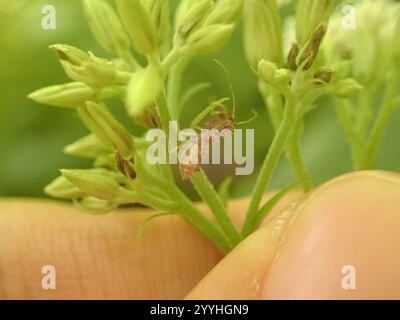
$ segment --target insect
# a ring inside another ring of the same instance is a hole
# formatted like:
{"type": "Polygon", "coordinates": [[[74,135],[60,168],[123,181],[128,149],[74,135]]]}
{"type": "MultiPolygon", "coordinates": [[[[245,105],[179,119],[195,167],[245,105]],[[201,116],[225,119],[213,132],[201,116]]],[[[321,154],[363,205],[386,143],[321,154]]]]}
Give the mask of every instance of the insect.
{"type": "Polygon", "coordinates": [[[194,174],[200,170],[200,161],[194,161],[191,163],[183,164],[179,164],[179,172],[181,176],[182,180],[187,180],[191,178],[194,174]]]}
{"type": "Polygon", "coordinates": [[[192,120],[191,124],[191,128],[198,128],[199,130],[199,125],[205,118],[209,116],[209,119],[204,124],[203,128],[210,129],[215,129],[220,130],[229,129],[231,132],[236,126],[248,123],[254,120],[258,116],[256,111],[252,109],[253,116],[249,119],[241,122],[236,122],[236,115],[237,101],[234,93],[233,86],[230,75],[228,71],[224,65],[218,60],[214,58],[214,62],[215,62],[222,68],[227,77],[229,84],[231,94],[231,98],[226,97],[212,102],[201,112],[192,120]],[[225,104],[225,102],[232,100],[232,112],[229,111],[225,104]]]}
{"type": "MultiPolygon", "coordinates": [[[[220,139],[220,133],[228,131],[233,132],[236,126],[248,123],[254,120],[258,116],[255,110],[252,109],[253,116],[249,119],[241,122],[237,122],[235,117],[236,113],[236,99],[234,93],[232,84],[229,73],[224,65],[219,60],[214,60],[224,71],[229,81],[231,94],[231,98],[226,97],[212,102],[201,112],[193,119],[190,125],[190,128],[199,130],[203,133],[202,129],[217,130],[214,134],[219,136],[214,136],[209,132],[207,133],[208,143],[212,142],[213,139],[220,139]],[[231,100],[233,105],[232,112],[229,111],[225,103],[231,100]],[[202,126],[200,124],[204,122],[202,126]]],[[[184,143],[185,147],[191,147],[186,144],[192,144],[197,143],[197,151],[198,149],[197,159],[186,159],[185,164],[180,164],[179,167],[180,173],[183,180],[187,180],[201,169],[200,160],[202,153],[202,147],[204,147],[203,138],[200,134],[200,139],[188,141],[184,143]]]]}
{"type": "Polygon", "coordinates": [[[126,160],[122,157],[121,153],[117,151],[115,154],[115,157],[117,165],[118,170],[124,175],[132,180],[136,178],[136,173],[131,162],[126,160]]]}

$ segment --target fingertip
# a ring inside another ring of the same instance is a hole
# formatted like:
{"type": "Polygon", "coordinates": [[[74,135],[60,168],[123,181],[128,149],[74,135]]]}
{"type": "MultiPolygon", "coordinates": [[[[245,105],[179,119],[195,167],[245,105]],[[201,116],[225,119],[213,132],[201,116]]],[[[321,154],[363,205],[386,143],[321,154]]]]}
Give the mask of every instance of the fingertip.
{"type": "Polygon", "coordinates": [[[246,239],[216,266],[191,292],[185,299],[347,299],[400,298],[400,278],[398,274],[400,259],[397,248],[400,241],[400,175],[388,172],[370,171],[363,171],[342,176],[328,182],[285,210],[278,213],[261,228],[246,239]],[[343,271],[347,265],[354,267],[357,273],[357,290],[349,290],[343,287],[343,271]]]}
{"type": "Polygon", "coordinates": [[[263,279],[266,273],[285,232],[291,221],[293,216],[293,210],[286,210],[244,240],[215,267],[212,270],[191,292],[185,299],[194,300],[211,299],[215,300],[224,299],[242,300],[247,299],[258,299],[263,279]]]}
{"type": "Polygon", "coordinates": [[[264,281],[260,296],[265,299],[391,299],[400,297],[400,279],[398,272],[400,265],[400,255],[397,250],[400,239],[400,175],[394,173],[375,171],[365,171],[349,174],[335,179],[315,190],[296,210],[296,217],[275,258],[264,281]],[[348,267],[354,268],[354,288],[343,285],[346,278],[348,267]]]}

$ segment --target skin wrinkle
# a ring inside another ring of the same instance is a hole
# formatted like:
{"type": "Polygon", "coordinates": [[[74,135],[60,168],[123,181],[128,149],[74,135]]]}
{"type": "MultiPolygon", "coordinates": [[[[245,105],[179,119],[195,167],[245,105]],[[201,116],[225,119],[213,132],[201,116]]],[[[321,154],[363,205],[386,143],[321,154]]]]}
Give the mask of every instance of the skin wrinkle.
{"type": "Polygon", "coordinates": [[[319,187],[312,191],[308,194],[303,196],[300,202],[294,203],[287,209],[285,209],[293,212],[293,218],[290,223],[288,227],[282,240],[282,244],[278,248],[278,252],[276,253],[277,259],[281,249],[284,244],[285,237],[290,231],[299,216],[294,213],[297,211],[302,211],[305,206],[307,206],[308,202],[313,200],[320,193],[343,181],[350,179],[356,174],[357,178],[372,177],[380,181],[384,177],[386,181],[393,182],[400,185],[400,174],[398,174],[399,179],[393,178],[393,173],[385,172],[378,173],[374,171],[363,171],[361,172],[356,172],[346,175],[338,177],[319,187]]]}
{"type": "MultiPolygon", "coordinates": [[[[293,211],[284,210],[281,214],[272,213],[274,217],[268,224],[264,224],[261,228],[249,236],[246,240],[241,243],[216,266],[208,274],[185,299],[194,299],[255,299],[259,297],[262,286],[262,280],[268,271],[269,264],[272,260],[276,250],[286,229],[292,218],[293,211]],[[221,272],[227,265],[231,264],[235,260],[235,269],[228,272],[221,272]],[[266,244],[267,249],[261,251],[254,248],[258,247],[260,242],[266,244]],[[215,286],[211,289],[208,284],[209,282],[222,284],[221,289],[215,286]],[[238,285],[229,286],[234,279],[240,283],[239,287],[238,285]],[[246,270],[244,276],[241,270],[246,270]],[[222,290],[224,292],[222,297],[221,295],[222,290]],[[258,252],[255,257],[254,252],[258,252]],[[237,256],[240,251],[240,257],[237,256]],[[259,268],[260,264],[263,267],[259,268]]],[[[299,193],[288,198],[299,199],[299,193]]],[[[287,203],[284,207],[287,207],[287,203]]]]}
{"type": "Polygon", "coordinates": [[[272,269],[274,265],[278,262],[283,248],[287,239],[287,235],[292,229],[300,215],[296,215],[296,211],[301,212],[303,208],[307,205],[307,201],[310,201],[317,196],[319,192],[323,191],[330,186],[349,178],[349,175],[345,175],[332,180],[326,184],[319,187],[312,191],[308,194],[304,196],[302,200],[295,205],[291,206],[287,209],[288,213],[293,218],[289,219],[287,228],[283,232],[280,243],[277,247],[272,259],[268,265],[266,269],[262,280],[262,284],[263,284],[258,293],[258,296],[261,297],[262,293],[265,292],[265,289],[268,285],[268,271],[272,269]]]}
{"type": "MultiPolygon", "coordinates": [[[[303,203],[302,203],[294,210],[299,214],[294,214],[294,218],[285,234],[289,234],[301,217],[303,213],[307,215],[307,208],[318,202],[319,200],[323,198],[337,186],[339,187],[344,182],[348,181],[351,183],[359,183],[364,180],[367,182],[371,183],[370,179],[376,180],[376,183],[388,182],[397,186],[400,186],[400,174],[395,174],[387,172],[365,171],[348,174],[337,178],[329,182],[312,192],[303,203]]],[[[286,235],[283,238],[283,242],[276,253],[272,262],[269,267],[269,271],[277,268],[276,266],[282,253],[285,249],[286,242],[290,240],[293,247],[293,239],[289,239],[286,235]]],[[[307,291],[307,287],[315,288],[315,283],[311,280],[317,277],[318,269],[310,268],[303,272],[312,272],[308,278],[311,281],[303,280],[302,285],[303,290],[307,291]]],[[[379,242],[372,239],[380,236],[378,230],[374,230],[368,234],[368,240],[373,244],[377,243],[377,247],[370,246],[368,250],[371,254],[380,252],[379,242]]],[[[313,235],[313,238],[306,240],[312,244],[318,238],[322,239],[333,236],[335,231],[331,230],[329,234],[324,233],[319,235],[313,235]]],[[[265,298],[266,290],[269,284],[269,278],[272,274],[268,272],[263,280],[263,288],[261,291],[263,297],[265,298]]],[[[383,210],[381,215],[379,211],[374,215],[360,216],[359,219],[362,219],[365,223],[365,219],[376,219],[377,216],[385,220],[384,212],[383,210]]],[[[287,296],[295,299],[298,298],[304,298],[303,293],[299,291],[295,291],[296,295],[291,293],[287,296]]],[[[355,239],[352,244],[354,248],[362,247],[363,243],[363,239],[355,239]]],[[[360,251],[356,251],[352,257],[354,261],[356,261],[365,254],[360,251]]],[[[359,273],[365,275],[371,273],[367,270],[371,267],[367,263],[359,273]]],[[[395,216],[388,216],[394,223],[399,221],[395,219],[395,216]]],[[[303,249],[307,246],[307,243],[302,243],[303,249]]],[[[329,296],[319,296],[319,298],[329,298],[329,296]]],[[[343,230],[339,229],[338,232],[343,235],[343,230]]],[[[273,272],[273,276],[276,278],[276,272],[273,272]]],[[[318,260],[318,256],[313,258],[314,260],[318,260]]],[[[385,209],[380,207],[379,207],[380,211],[385,209]]],[[[383,288],[383,290],[389,290],[391,289],[383,288]]],[[[316,265],[320,265],[322,264],[317,262],[316,265]]],[[[340,223],[337,227],[341,227],[340,223]]],[[[328,257],[324,257],[322,261],[328,257]]],[[[346,211],[349,211],[348,206],[346,211]]],[[[320,232],[324,231],[322,228],[320,232]]],[[[356,203],[352,205],[358,205],[356,203]]],[[[318,219],[316,216],[314,219],[318,219]]],[[[394,278],[393,281],[396,283],[394,278]]],[[[276,291],[276,283],[275,286],[276,291]]]]}
{"type": "MultiPolygon", "coordinates": [[[[365,240],[361,235],[356,238],[352,237],[354,225],[359,226],[361,221],[372,226],[378,224],[384,226],[392,225],[394,229],[397,224],[387,220],[382,214],[385,210],[385,196],[385,180],[396,185],[395,189],[389,187],[388,192],[393,194],[400,182],[399,175],[370,171],[353,173],[335,179],[320,187],[311,193],[298,199],[292,208],[280,213],[275,213],[268,218],[262,228],[251,235],[217,265],[208,274],[191,292],[186,299],[242,299],[275,297],[280,292],[279,297],[301,297],[302,292],[315,292],[313,297],[320,298],[329,298],[332,291],[309,291],[314,288],[325,285],[323,280],[316,284],[314,277],[325,277],[326,272],[317,266],[333,263],[332,267],[334,271],[342,267],[340,260],[344,258],[350,262],[354,259],[364,259],[365,263],[369,263],[368,257],[371,253],[371,248],[367,249],[363,245],[364,241],[373,242],[374,232],[370,232],[365,240]],[[376,196],[370,198],[373,212],[368,214],[368,205],[359,207],[362,200],[363,191],[376,196]],[[319,247],[320,242],[325,243],[324,253],[317,250],[317,255],[310,260],[312,252],[319,247]],[[303,276],[300,281],[291,285],[291,280],[285,278],[286,272],[296,282],[296,276],[297,272],[303,276]],[[296,257],[300,260],[295,266],[291,266],[288,257],[296,257]],[[309,205],[313,213],[311,217],[304,221],[309,205]],[[279,219],[287,219],[286,226],[278,226],[279,219]],[[349,237],[347,242],[340,241],[335,242],[338,236],[343,237],[349,237]],[[348,251],[347,255],[342,257],[341,252],[350,247],[352,251],[348,251]],[[270,287],[271,273],[275,273],[273,278],[275,286],[270,287]],[[292,234],[301,235],[300,243],[295,241],[298,237],[293,238],[292,234]],[[287,252],[287,243],[290,239],[292,251],[287,252]],[[295,284],[300,291],[294,291],[290,288],[295,284]],[[356,215],[346,215],[354,210],[358,210],[356,215]],[[326,224],[327,218],[332,219],[335,223],[326,224]],[[374,186],[380,188],[378,193],[374,193],[374,186]],[[354,191],[357,199],[351,198],[354,191]],[[285,283],[285,288],[280,285],[281,281],[285,283]],[[315,209],[316,204],[323,206],[315,209]],[[285,269],[281,271],[282,262],[285,269]],[[341,220],[347,217],[351,220],[341,220]],[[280,265],[278,272],[276,264],[280,265]],[[312,230],[306,229],[308,225],[312,230]],[[363,250],[353,249],[359,247],[363,250]]],[[[327,280],[326,284],[339,282],[340,273],[327,280]]],[[[384,249],[380,238],[380,244],[376,242],[375,251],[384,249]]],[[[380,256],[386,260],[391,258],[386,253],[380,256]]],[[[369,270],[360,270],[360,277],[369,270]]],[[[387,201],[395,200],[392,195],[387,201]]],[[[395,237],[392,230],[391,238],[395,237]]],[[[388,217],[394,219],[393,215],[388,217]]]]}
{"type": "Polygon", "coordinates": [[[21,298],[59,297],[66,298],[91,298],[100,299],[112,296],[118,298],[183,298],[182,293],[188,290],[222,257],[211,244],[178,217],[168,217],[155,220],[145,228],[141,242],[137,240],[135,230],[151,211],[141,209],[120,210],[115,213],[99,216],[85,215],[70,206],[53,202],[47,203],[38,201],[9,199],[0,202],[0,240],[1,278],[4,283],[0,288],[0,296],[4,298],[16,297],[21,298]],[[57,269],[57,292],[53,294],[40,288],[41,274],[41,266],[52,263],[57,269]]]}
{"type": "MultiPolygon", "coordinates": [[[[269,223],[274,223],[274,219],[277,226],[273,229],[277,234],[277,244],[273,251],[271,260],[266,264],[264,273],[261,278],[261,284],[256,295],[259,298],[264,290],[265,281],[268,275],[268,272],[273,265],[275,261],[279,259],[281,249],[284,245],[285,239],[296,219],[296,209],[301,205],[302,201],[298,201],[291,204],[280,214],[276,217],[269,223]]],[[[302,199],[306,199],[308,197],[302,197],[302,199]]]]}

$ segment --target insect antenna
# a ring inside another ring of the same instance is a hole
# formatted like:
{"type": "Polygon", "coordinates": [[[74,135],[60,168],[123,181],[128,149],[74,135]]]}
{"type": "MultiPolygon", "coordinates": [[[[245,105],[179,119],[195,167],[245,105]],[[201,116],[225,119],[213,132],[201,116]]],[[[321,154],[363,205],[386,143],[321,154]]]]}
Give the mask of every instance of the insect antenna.
{"type": "Polygon", "coordinates": [[[246,120],[239,122],[235,123],[238,125],[241,125],[246,124],[251,122],[258,117],[258,114],[256,110],[252,109],[251,108],[252,115],[253,113],[252,117],[247,120],[246,120]]]}
{"type": "Polygon", "coordinates": [[[236,107],[237,103],[235,95],[232,81],[231,76],[229,72],[223,63],[217,59],[213,59],[215,63],[216,63],[221,67],[225,74],[228,80],[230,90],[232,101],[232,106],[233,104],[232,111],[234,118],[236,114],[236,107]]]}
{"type": "MultiPolygon", "coordinates": [[[[223,70],[228,80],[232,99],[232,103],[233,107],[232,110],[233,119],[236,119],[236,115],[237,101],[236,97],[234,93],[233,82],[232,84],[231,76],[229,72],[223,63],[217,59],[214,59],[214,62],[218,64],[223,70]]],[[[258,113],[253,109],[251,111],[253,115],[250,119],[236,123],[236,125],[240,125],[249,123],[258,117],[258,113]]]]}

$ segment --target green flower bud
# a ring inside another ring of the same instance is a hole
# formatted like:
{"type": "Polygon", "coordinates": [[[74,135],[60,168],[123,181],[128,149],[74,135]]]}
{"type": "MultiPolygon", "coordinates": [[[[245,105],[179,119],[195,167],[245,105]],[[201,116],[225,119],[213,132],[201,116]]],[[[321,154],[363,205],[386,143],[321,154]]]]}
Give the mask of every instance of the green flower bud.
{"type": "Polygon", "coordinates": [[[332,4],[332,0],[299,0],[298,7],[296,13],[296,29],[297,39],[300,45],[304,45],[311,37],[314,33],[315,29],[322,23],[327,24],[331,12],[332,4]]]}
{"type": "Polygon", "coordinates": [[[111,201],[109,201],[98,199],[94,197],[85,197],[76,202],[75,200],[74,205],[77,207],[81,210],[89,213],[96,214],[102,214],[107,213],[113,210],[117,207],[117,204],[111,201]]]}
{"type": "Polygon", "coordinates": [[[230,36],[232,32],[234,27],[232,24],[228,25],[222,24],[216,24],[214,25],[206,26],[192,33],[188,38],[186,44],[182,49],[182,54],[187,55],[197,55],[208,54],[216,51],[225,45],[230,36]]]}
{"type": "Polygon", "coordinates": [[[177,12],[175,29],[178,34],[183,37],[187,37],[190,33],[206,16],[213,6],[213,0],[195,0],[197,1],[189,0],[183,0],[178,9],[177,12]]]}
{"type": "Polygon", "coordinates": [[[117,10],[130,36],[137,51],[145,55],[150,55],[158,50],[158,45],[156,28],[150,16],[150,14],[144,7],[141,0],[117,0],[117,10]]]}
{"type": "Polygon", "coordinates": [[[208,15],[204,21],[204,25],[221,24],[230,24],[235,22],[239,17],[242,10],[243,4],[243,0],[219,0],[214,6],[214,7],[208,15]]]}
{"type": "Polygon", "coordinates": [[[49,47],[56,52],[65,71],[70,78],[76,81],[85,83],[94,88],[101,88],[110,85],[126,84],[129,78],[129,73],[118,71],[115,64],[108,60],[96,57],[91,53],[86,53],[72,46],[66,45],[54,45],[49,47]]]}
{"type": "Polygon", "coordinates": [[[269,61],[263,60],[261,60],[258,66],[258,68],[259,74],[264,81],[268,83],[273,83],[275,80],[275,76],[277,69],[277,65],[269,61]]]}
{"type": "Polygon", "coordinates": [[[117,77],[117,72],[114,66],[110,63],[104,64],[99,64],[91,61],[89,62],[85,62],[82,66],[78,67],[72,66],[67,73],[70,78],[76,81],[84,82],[88,85],[93,88],[103,88],[109,85],[118,84],[125,84],[125,79],[120,81],[117,77]]]}
{"type": "Polygon", "coordinates": [[[67,62],[73,65],[78,66],[82,65],[85,62],[90,60],[90,58],[89,54],[76,47],[65,44],[55,44],[48,47],[54,51],[62,63],[67,62]]]}
{"type": "Polygon", "coordinates": [[[275,83],[279,86],[288,86],[290,82],[292,79],[292,75],[289,69],[278,69],[275,73],[275,80],[274,78],[275,83]]]}
{"type": "Polygon", "coordinates": [[[30,94],[28,97],[38,103],[47,105],[51,106],[64,107],[72,107],[72,108],[84,106],[86,101],[96,99],[96,95],[95,91],[85,84],[78,82],[66,83],[68,84],[50,86],[45,88],[40,89],[30,94]]]}
{"type": "Polygon", "coordinates": [[[282,63],[283,57],[283,44],[281,23],[277,6],[276,0],[246,0],[244,6],[244,45],[246,57],[249,64],[253,66],[257,66],[260,60],[263,59],[271,61],[279,65],[282,63]]]}
{"type": "Polygon", "coordinates": [[[129,115],[133,118],[137,118],[142,116],[146,109],[155,103],[155,101],[161,93],[163,89],[163,79],[161,74],[159,70],[151,65],[149,65],[146,69],[142,69],[134,73],[130,81],[128,86],[127,99],[126,103],[129,115]]]}
{"type": "Polygon", "coordinates": [[[67,199],[65,200],[80,198],[85,196],[86,194],[80,189],[75,186],[70,182],[63,176],[59,176],[52,182],[48,185],[46,186],[44,190],[46,194],[52,197],[62,199],[67,199]]]}
{"type": "Polygon", "coordinates": [[[287,62],[288,68],[294,71],[295,70],[297,70],[297,65],[296,60],[298,55],[300,51],[300,47],[297,43],[293,43],[288,55],[287,62]]]}
{"type": "Polygon", "coordinates": [[[156,28],[157,37],[160,48],[168,39],[170,28],[170,2],[165,0],[142,0],[143,5],[150,14],[150,16],[156,28]]]}
{"type": "Polygon", "coordinates": [[[123,52],[128,50],[130,46],[129,38],[113,8],[104,0],[83,0],[85,14],[87,18],[89,26],[95,38],[104,49],[116,55],[120,55],[123,52]]]}
{"type": "Polygon", "coordinates": [[[328,68],[323,68],[319,70],[314,74],[313,78],[319,80],[323,81],[324,83],[328,83],[331,81],[333,74],[334,73],[332,69],[328,68]]]}
{"type": "Polygon", "coordinates": [[[109,153],[113,151],[112,149],[107,149],[94,134],[90,134],[68,145],[64,149],[64,153],[68,155],[77,157],[93,159],[101,155],[109,153]]]}
{"type": "Polygon", "coordinates": [[[276,64],[265,60],[261,60],[258,67],[259,77],[260,75],[261,79],[270,84],[281,89],[288,87],[292,79],[292,74],[290,70],[282,68],[281,70],[277,68],[276,64]]]}
{"type": "Polygon", "coordinates": [[[109,174],[107,174],[107,170],[99,171],[99,169],[93,170],[68,170],[64,169],[60,171],[64,177],[75,186],[80,189],[88,195],[99,199],[106,200],[112,200],[121,196],[122,194],[121,187],[113,177],[109,174]]]}
{"type": "Polygon", "coordinates": [[[156,105],[153,104],[153,105],[148,108],[143,114],[141,118],[135,119],[137,122],[148,128],[159,128],[162,126],[161,123],[158,112],[157,111],[156,105]]]}
{"type": "Polygon", "coordinates": [[[122,154],[122,156],[128,159],[132,158],[133,142],[132,137],[127,129],[115,119],[107,109],[92,102],[86,102],[86,108],[79,108],[79,114],[86,125],[97,137],[105,146],[111,146],[122,154]]]}
{"type": "Polygon", "coordinates": [[[199,0],[180,0],[178,5],[175,11],[174,20],[175,33],[176,32],[178,32],[178,26],[181,26],[181,22],[186,14],[190,7],[199,2],[197,1],[199,0]]]}
{"type": "Polygon", "coordinates": [[[303,48],[300,52],[297,59],[297,65],[302,67],[303,70],[309,70],[312,66],[318,55],[320,47],[326,33],[326,25],[322,24],[317,27],[317,28],[314,32],[311,38],[303,48]]]}
{"type": "Polygon", "coordinates": [[[343,98],[351,98],[358,94],[363,90],[363,86],[360,85],[355,79],[351,78],[347,78],[339,81],[335,84],[333,91],[333,93],[336,97],[343,98]]]}

